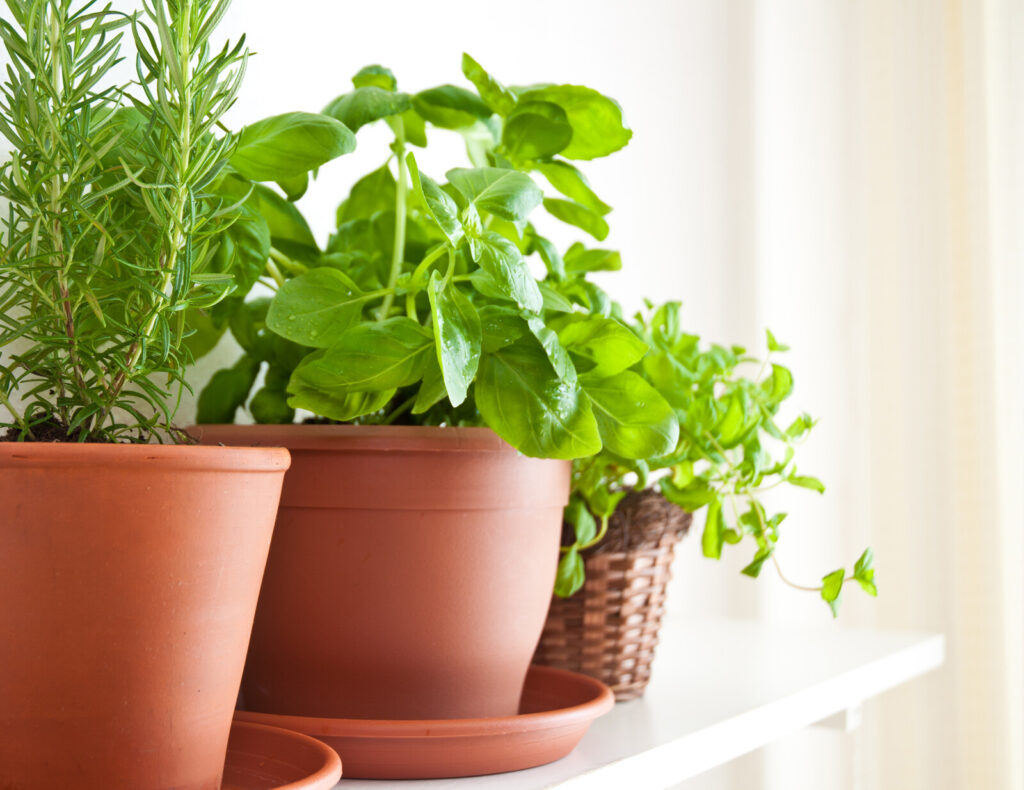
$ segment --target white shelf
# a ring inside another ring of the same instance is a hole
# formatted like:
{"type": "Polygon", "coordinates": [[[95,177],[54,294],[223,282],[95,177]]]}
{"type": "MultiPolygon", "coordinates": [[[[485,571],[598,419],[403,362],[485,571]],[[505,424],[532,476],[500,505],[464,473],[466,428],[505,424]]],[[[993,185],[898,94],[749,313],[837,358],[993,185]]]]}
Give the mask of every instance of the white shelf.
{"type": "Polygon", "coordinates": [[[941,635],[825,627],[799,628],[739,621],[711,621],[691,624],[674,623],[664,629],[652,681],[643,699],[617,705],[613,711],[595,722],[575,751],[556,763],[513,773],[471,778],[410,781],[341,780],[337,790],[540,790],[551,787],[572,790],[636,787],[641,776],[644,790],[669,787],[810,725],[829,719],[832,726],[847,726],[860,703],[942,665],[946,643],[941,635]]]}

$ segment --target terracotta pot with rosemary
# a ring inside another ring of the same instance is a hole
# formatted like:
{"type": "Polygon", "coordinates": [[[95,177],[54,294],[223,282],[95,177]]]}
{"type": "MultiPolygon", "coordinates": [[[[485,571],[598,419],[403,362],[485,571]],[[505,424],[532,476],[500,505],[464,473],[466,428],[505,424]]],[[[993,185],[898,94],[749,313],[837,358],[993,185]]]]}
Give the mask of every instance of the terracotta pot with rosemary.
{"type": "MultiPolygon", "coordinates": [[[[7,207],[0,262],[0,682],[0,786],[28,790],[59,787],[206,790],[220,788],[227,738],[288,455],[287,450],[196,447],[172,423],[189,357],[186,316],[223,299],[247,277],[244,255],[213,240],[225,227],[247,221],[235,198],[217,188],[223,170],[278,156],[297,125],[277,121],[276,134],[222,135],[218,123],[234,99],[244,71],[244,45],[215,43],[213,31],[228,6],[226,0],[148,0],[131,16],[79,0],[8,0],[0,32],[10,65],[0,92],[0,129],[12,152],[0,170],[0,195],[7,207]],[[138,80],[131,85],[111,84],[111,69],[131,47],[138,80]]],[[[336,149],[351,145],[351,133],[335,120],[312,122],[336,133],[336,149]]],[[[325,161],[323,145],[301,161],[312,168],[325,161]]]]}
{"type": "Polygon", "coordinates": [[[679,303],[669,303],[638,313],[630,327],[649,349],[635,370],[671,404],[678,421],[679,439],[673,452],[632,462],[606,451],[574,463],[572,497],[568,507],[556,593],[535,658],[540,663],[581,671],[606,681],[621,701],[641,695],[649,680],[676,543],[686,534],[694,514],[704,510],[703,554],[717,560],[725,545],[751,538],[758,549],[742,573],[756,578],[769,560],[789,586],[819,594],[836,615],[844,583],[855,581],[869,594],[876,595],[871,549],[865,550],[849,575],[842,568],[824,576],[820,585],[797,585],[783,576],[775,554],[784,513],[769,514],[761,500],[763,493],[782,484],[824,493],[824,486],[817,478],[797,472],[794,460],[796,449],[815,424],[807,414],[797,415],[785,429],[778,424],[780,409],[793,390],[793,375],[776,358],[788,349],[767,332],[767,356],[761,360],[740,347],[702,346],[699,337],[682,330],[679,303]]]}

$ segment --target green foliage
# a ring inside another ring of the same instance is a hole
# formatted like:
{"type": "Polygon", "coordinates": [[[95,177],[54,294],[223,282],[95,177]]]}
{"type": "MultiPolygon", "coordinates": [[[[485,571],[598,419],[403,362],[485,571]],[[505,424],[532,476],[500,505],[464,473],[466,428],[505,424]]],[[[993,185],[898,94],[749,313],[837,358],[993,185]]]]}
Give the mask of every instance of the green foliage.
{"type": "MultiPolygon", "coordinates": [[[[462,68],[476,92],[450,84],[412,94],[400,93],[393,73],[380,66],[365,67],[353,79],[354,89],[331,102],[326,112],[355,130],[381,120],[395,134],[384,162],[355,183],[337,210],[337,229],[321,252],[300,215],[278,195],[255,192],[269,229],[279,279],[265,327],[280,341],[298,345],[300,359],[278,373],[248,404],[254,418],[291,420],[296,408],[333,420],[381,424],[486,425],[526,455],[574,460],[573,493],[564,517],[575,531],[575,541],[563,549],[556,582],[558,595],[571,595],[585,582],[584,552],[604,538],[614,510],[630,488],[656,487],[669,500],[691,511],[707,510],[701,546],[706,556],[718,559],[726,546],[748,539],[757,547],[743,574],[756,578],[774,553],[784,513],[768,514],[760,494],[779,484],[823,492],[821,481],[795,470],[795,448],[815,423],[802,414],[783,431],[776,422],[782,404],[793,392],[793,375],[771,355],[787,349],[768,332],[768,359],[760,363],[736,347],[706,346],[682,329],[677,302],[653,307],[631,320],[591,277],[623,267],[619,252],[575,243],[562,252],[538,230],[539,223],[559,221],[601,240],[607,236],[609,208],[572,161],[606,156],[626,145],[631,135],[614,100],[582,86],[556,85],[509,88],[465,54],[462,68]],[[422,171],[406,146],[425,145],[427,125],[462,137],[471,166],[448,169],[444,181],[422,171]],[[545,195],[535,175],[539,173],[555,192],[545,195]]],[[[215,379],[225,411],[238,403],[233,383],[253,368],[242,364],[215,379]]],[[[866,590],[874,588],[868,551],[854,575],[866,590]]],[[[265,353],[243,344],[249,357],[267,362],[265,353]]],[[[830,606],[839,602],[829,580],[830,606]]]]}
{"type": "MultiPolygon", "coordinates": [[[[146,2],[142,13],[127,17],[91,3],[10,0],[11,21],[0,22],[0,33],[11,62],[0,100],[0,130],[14,151],[0,171],[0,194],[9,204],[0,270],[0,399],[10,409],[23,439],[31,439],[36,422],[60,423],[79,441],[148,440],[170,431],[172,387],[182,387],[184,318],[188,310],[212,306],[231,290],[232,275],[216,270],[213,236],[235,219],[204,191],[232,153],[233,139],[214,136],[215,127],[237,93],[246,54],[241,43],[214,48],[210,38],[227,2],[211,0],[146,2]],[[107,83],[109,69],[119,60],[126,29],[134,42],[138,90],[107,83]],[[15,339],[27,345],[24,351],[11,351],[15,339]],[[10,401],[16,394],[24,404],[19,411],[10,401]]],[[[259,243],[259,228],[249,225],[233,238],[240,247],[259,243]]]]}
{"type": "MultiPolygon", "coordinates": [[[[774,555],[785,513],[768,514],[761,494],[782,484],[824,493],[824,485],[816,478],[798,473],[794,461],[797,442],[803,440],[814,423],[806,414],[797,418],[785,432],[776,423],[780,408],[793,391],[793,375],[771,356],[787,349],[768,332],[768,358],[761,360],[747,355],[744,349],[701,344],[699,338],[682,330],[679,303],[668,303],[638,314],[628,329],[638,346],[630,346],[619,328],[610,336],[591,318],[566,322],[559,335],[571,347],[587,347],[591,364],[607,371],[617,354],[629,369],[616,374],[607,393],[626,395],[625,402],[653,403],[652,393],[668,407],[665,421],[651,426],[637,425],[635,420],[623,420],[621,435],[636,442],[649,437],[652,446],[618,445],[622,438],[602,435],[604,450],[595,456],[575,462],[572,497],[600,519],[610,517],[609,494],[654,485],[671,502],[694,513],[706,508],[701,545],[705,557],[719,559],[725,546],[750,539],[756,547],[754,558],[741,572],[755,578],[774,555]],[[665,431],[665,443],[655,445],[658,430],[665,431]],[[631,385],[617,379],[630,376],[631,385]]],[[[841,570],[827,576],[818,591],[836,613],[845,573],[841,570]]],[[[869,594],[875,594],[870,548],[859,560],[853,576],[869,594]]],[[[591,530],[586,523],[581,533],[578,525],[575,543],[563,550],[563,563],[592,543],[591,530]]],[[[646,408],[642,417],[652,419],[655,410],[646,408]]],[[[566,582],[562,591],[570,594],[576,590],[566,582]]],[[[566,568],[562,578],[576,579],[566,568]]]]}
{"type": "MultiPolygon", "coordinates": [[[[572,245],[565,257],[530,224],[540,205],[555,205],[554,215],[604,237],[609,206],[596,197],[582,173],[557,153],[569,151],[588,159],[620,148],[628,139],[617,104],[591,89],[567,86],[529,89],[545,95],[522,101],[466,55],[462,67],[477,91],[449,84],[405,95],[389,70],[377,64],[355,74],[353,88],[329,103],[324,113],[353,131],[381,121],[395,133],[386,161],[355,183],[337,210],[337,228],[323,251],[318,248],[297,210],[274,191],[258,186],[243,203],[262,212],[271,241],[269,270],[277,291],[265,319],[270,332],[306,348],[306,356],[291,371],[285,388],[289,408],[305,408],[330,419],[385,423],[412,420],[427,424],[486,424],[527,455],[563,458],[591,456],[608,440],[622,454],[637,455],[673,446],[677,431],[668,403],[627,369],[647,347],[609,313],[612,303],[586,276],[622,266],[617,252],[572,245]],[[472,166],[451,168],[440,181],[421,171],[406,146],[424,143],[427,124],[463,137],[472,166]],[[541,171],[563,197],[546,199],[533,174],[541,171]],[[530,267],[531,255],[552,273],[540,282],[530,267]]],[[[291,174],[275,164],[286,159],[268,143],[280,140],[288,125],[278,117],[246,128],[242,136],[249,146],[231,160],[238,175],[280,181],[291,174]],[[249,149],[264,158],[255,163],[249,149]]],[[[262,395],[260,416],[292,416],[262,395]]],[[[232,367],[209,386],[240,379],[232,367]]]]}

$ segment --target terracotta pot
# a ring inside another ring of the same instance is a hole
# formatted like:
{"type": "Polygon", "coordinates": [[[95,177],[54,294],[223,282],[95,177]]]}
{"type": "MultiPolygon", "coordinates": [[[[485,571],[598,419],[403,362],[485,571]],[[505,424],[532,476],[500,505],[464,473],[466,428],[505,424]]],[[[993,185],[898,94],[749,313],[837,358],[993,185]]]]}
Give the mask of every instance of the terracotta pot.
{"type": "Polygon", "coordinates": [[[570,462],[525,458],[487,429],[359,426],[203,426],[197,430],[205,443],[282,445],[291,450],[294,464],[286,479],[242,685],[247,710],[290,715],[385,719],[478,718],[515,715],[531,657],[545,620],[556,569],[562,512],[569,494],[570,462]]]}
{"type": "Polygon", "coordinates": [[[74,787],[83,790],[219,790],[237,691],[288,454],[285,450],[169,446],[0,443],[0,788],[43,790],[74,787]]]}

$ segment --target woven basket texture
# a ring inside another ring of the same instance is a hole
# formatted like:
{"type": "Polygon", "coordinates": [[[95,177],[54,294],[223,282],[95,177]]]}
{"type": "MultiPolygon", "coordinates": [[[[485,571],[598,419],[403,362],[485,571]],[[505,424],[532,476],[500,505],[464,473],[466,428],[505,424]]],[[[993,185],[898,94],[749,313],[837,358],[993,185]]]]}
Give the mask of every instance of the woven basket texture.
{"type": "Polygon", "coordinates": [[[535,663],[576,671],[600,679],[612,689],[619,702],[642,696],[649,681],[662,618],[675,547],[689,525],[690,514],[685,514],[685,528],[665,530],[654,546],[623,551],[595,552],[585,557],[586,579],[584,587],[570,598],[554,598],[534,659],[535,663]]]}

